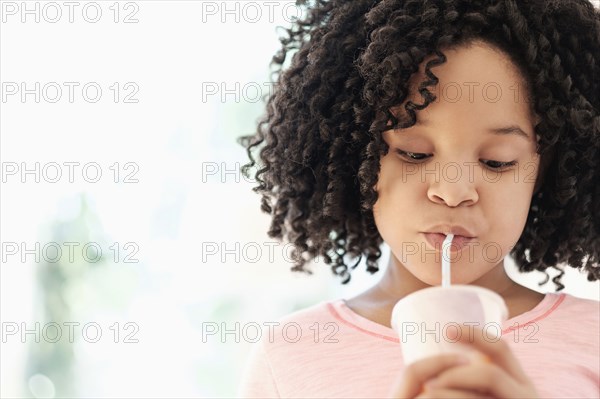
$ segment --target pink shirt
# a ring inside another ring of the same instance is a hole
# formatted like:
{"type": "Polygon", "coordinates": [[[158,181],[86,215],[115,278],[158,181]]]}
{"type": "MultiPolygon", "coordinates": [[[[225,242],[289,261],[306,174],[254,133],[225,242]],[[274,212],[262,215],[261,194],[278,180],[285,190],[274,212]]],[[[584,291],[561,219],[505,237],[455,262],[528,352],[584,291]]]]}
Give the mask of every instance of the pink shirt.
{"type": "MultiPolygon", "coordinates": [[[[360,316],[347,306],[344,299],[322,302],[279,319],[275,327],[264,327],[261,340],[253,345],[238,391],[238,397],[251,398],[385,398],[393,384],[402,372],[403,362],[398,335],[391,329],[360,316]]],[[[534,383],[541,398],[600,398],[600,302],[576,297],[563,293],[548,293],[534,309],[510,319],[503,324],[502,338],[506,341],[527,374],[534,383]]]]}

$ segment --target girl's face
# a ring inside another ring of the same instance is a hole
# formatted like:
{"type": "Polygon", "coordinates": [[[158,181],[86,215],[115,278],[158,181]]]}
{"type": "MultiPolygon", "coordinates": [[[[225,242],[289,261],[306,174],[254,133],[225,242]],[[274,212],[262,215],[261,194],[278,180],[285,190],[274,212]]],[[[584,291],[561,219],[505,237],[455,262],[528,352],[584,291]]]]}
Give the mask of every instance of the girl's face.
{"type": "MultiPolygon", "coordinates": [[[[535,122],[530,115],[522,81],[516,69],[505,55],[476,41],[472,46],[446,52],[447,62],[431,69],[439,79],[439,85],[430,89],[438,98],[423,110],[417,112],[417,124],[409,128],[384,131],[384,139],[391,149],[381,160],[381,168],[376,188],[379,196],[374,208],[375,222],[382,237],[390,247],[397,264],[402,265],[416,278],[429,285],[441,285],[441,236],[427,233],[447,233],[456,228],[459,235],[472,236],[462,248],[454,245],[451,255],[453,284],[469,284],[503,263],[503,259],[517,242],[524,228],[532,197],[539,164],[533,127],[535,122]]],[[[424,65],[432,56],[423,62],[413,84],[424,80],[424,65]]],[[[423,103],[423,97],[414,94],[409,99],[418,104],[423,103]]],[[[403,113],[396,113],[401,120],[403,113]]]]}

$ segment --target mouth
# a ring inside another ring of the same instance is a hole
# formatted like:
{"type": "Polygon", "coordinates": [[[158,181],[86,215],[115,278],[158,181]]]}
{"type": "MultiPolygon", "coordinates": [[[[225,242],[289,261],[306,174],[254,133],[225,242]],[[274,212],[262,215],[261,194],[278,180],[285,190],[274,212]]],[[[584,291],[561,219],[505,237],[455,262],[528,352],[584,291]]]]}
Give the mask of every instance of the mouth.
{"type": "MultiPolygon", "coordinates": [[[[436,251],[441,252],[443,242],[446,238],[447,234],[435,232],[425,232],[421,234],[423,234],[425,239],[431,248],[436,251]]],[[[475,237],[466,236],[458,234],[455,234],[450,247],[450,252],[459,252],[471,242],[473,241],[475,237]]]]}
{"type": "Polygon", "coordinates": [[[461,236],[469,238],[474,238],[475,234],[468,229],[464,227],[457,225],[443,224],[439,224],[441,225],[434,226],[428,229],[424,233],[437,233],[446,235],[450,234],[454,234],[456,238],[456,236],[461,236]]]}

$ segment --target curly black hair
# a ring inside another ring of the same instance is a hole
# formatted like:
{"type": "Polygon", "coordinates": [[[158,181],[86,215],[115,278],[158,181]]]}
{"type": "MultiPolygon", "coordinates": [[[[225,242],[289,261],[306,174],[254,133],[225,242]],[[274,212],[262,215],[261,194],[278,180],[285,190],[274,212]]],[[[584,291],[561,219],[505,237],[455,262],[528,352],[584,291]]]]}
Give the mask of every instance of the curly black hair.
{"type": "Polygon", "coordinates": [[[374,188],[380,169],[380,157],[389,151],[381,133],[401,123],[390,110],[409,96],[408,82],[428,54],[436,57],[426,64],[427,79],[417,88],[425,100],[421,105],[408,101],[405,108],[411,119],[401,127],[410,127],[416,122],[415,111],[423,109],[437,98],[426,88],[439,83],[430,68],[446,61],[443,51],[479,40],[496,47],[508,55],[523,76],[530,101],[529,106],[541,119],[533,129],[539,137],[537,153],[541,155],[540,170],[524,231],[510,252],[521,272],[543,271],[548,282],[547,268],[552,267],[561,273],[553,278],[559,292],[565,264],[587,272],[588,281],[600,280],[600,78],[600,12],[587,0],[316,0],[298,0],[297,5],[304,8],[305,15],[294,22],[281,40],[282,47],[273,57],[275,89],[268,98],[265,116],[259,121],[255,134],[238,137],[238,143],[245,147],[250,161],[241,169],[247,178],[256,164],[254,191],[261,194],[261,209],[272,216],[268,236],[293,243],[296,262],[291,270],[312,273],[304,268],[306,262],[321,256],[345,285],[352,277],[344,258],[359,259],[350,267],[354,270],[365,254],[368,273],[377,273],[383,240],[376,227],[372,210],[379,195],[374,188]],[[290,57],[292,61],[284,68],[285,60],[290,57]],[[257,160],[252,153],[260,149],[257,160]]]}

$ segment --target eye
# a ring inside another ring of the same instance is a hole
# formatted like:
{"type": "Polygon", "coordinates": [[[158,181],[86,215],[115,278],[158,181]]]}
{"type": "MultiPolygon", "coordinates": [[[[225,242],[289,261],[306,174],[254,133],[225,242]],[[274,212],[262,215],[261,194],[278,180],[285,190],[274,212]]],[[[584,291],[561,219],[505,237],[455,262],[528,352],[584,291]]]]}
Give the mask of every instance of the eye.
{"type": "MultiPolygon", "coordinates": [[[[419,153],[404,151],[400,149],[396,149],[396,151],[400,157],[410,162],[422,161],[432,156],[432,154],[419,153]]],[[[517,164],[517,161],[504,162],[500,161],[490,160],[480,160],[488,169],[496,171],[501,171],[517,164]]]]}
{"type": "Polygon", "coordinates": [[[404,151],[400,149],[396,149],[396,151],[401,157],[410,161],[420,161],[425,159],[431,156],[431,154],[417,153],[404,151]]]}
{"type": "Polygon", "coordinates": [[[489,169],[496,170],[502,170],[509,167],[516,165],[517,161],[504,162],[491,160],[482,160],[482,164],[483,162],[489,169]]]}

